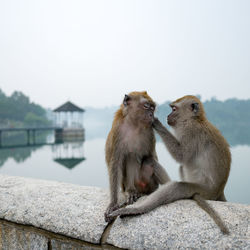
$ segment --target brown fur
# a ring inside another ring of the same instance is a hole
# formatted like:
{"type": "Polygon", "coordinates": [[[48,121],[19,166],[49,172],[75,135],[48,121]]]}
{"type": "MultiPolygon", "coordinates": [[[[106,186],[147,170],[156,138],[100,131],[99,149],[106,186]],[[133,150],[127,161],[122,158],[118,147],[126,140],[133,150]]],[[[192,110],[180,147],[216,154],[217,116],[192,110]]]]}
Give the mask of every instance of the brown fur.
{"type": "Polygon", "coordinates": [[[124,101],[115,115],[111,130],[108,136],[105,147],[106,157],[106,162],[108,167],[110,187],[110,203],[105,214],[106,221],[110,221],[108,215],[113,211],[119,207],[118,198],[119,188],[127,197],[126,204],[130,204],[142,195],[151,193],[156,190],[159,184],[166,183],[169,179],[167,174],[157,161],[157,156],[155,150],[155,138],[152,126],[155,104],[152,99],[148,96],[147,92],[132,92],[127,96],[126,94],[124,101]]]}
{"type": "Polygon", "coordinates": [[[175,137],[162,125],[158,119],[155,119],[153,126],[162,139],[168,150],[174,159],[181,164],[180,169],[181,182],[169,182],[147,197],[144,201],[137,205],[136,203],[128,208],[123,208],[114,212],[109,216],[114,217],[120,215],[127,215],[144,213],[153,209],[160,205],[167,204],[177,200],[183,199],[192,198],[212,217],[223,233],[230,233],[220,217],[216,212],[204,199],[225,201],[224,190],[230,171],[231,155],[228,143],[221,134],[206,118],[203,106],[199,99],[193,96],[184,96],[170,104],[173,110],[168,117],[168,123],[174,129],[175,137]]]}

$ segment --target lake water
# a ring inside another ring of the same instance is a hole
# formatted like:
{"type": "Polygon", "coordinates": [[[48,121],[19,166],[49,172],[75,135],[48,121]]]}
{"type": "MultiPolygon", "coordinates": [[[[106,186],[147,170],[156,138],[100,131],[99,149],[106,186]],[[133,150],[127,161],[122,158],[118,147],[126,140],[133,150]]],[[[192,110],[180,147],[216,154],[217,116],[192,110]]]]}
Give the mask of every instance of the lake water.
{"type": "MultiPolygon", "coordinates": [[[[4,149],[0,149],[0,174],[29,177],[49,180],[53,180],[88,186],[95,186],[108,188],[108,179],[104,155],[105,138],[93,138],[83,142],[67,143],[56,145],[47,145],[36,147],[27,147],[4,149]]],[[[249,179],[250,175],[250,146],[246,145],[238,145],[231,148],[232,156],[232,166],[230,176],[225,191],[228,201],[240,203],[250,204],[250,183],[249,179]]],[[[178,171],[178,165],[170,156],[161,142],[157,142],[157,152],[159,161],[166,169],[172,180],[179,180],[178,171]]]]}

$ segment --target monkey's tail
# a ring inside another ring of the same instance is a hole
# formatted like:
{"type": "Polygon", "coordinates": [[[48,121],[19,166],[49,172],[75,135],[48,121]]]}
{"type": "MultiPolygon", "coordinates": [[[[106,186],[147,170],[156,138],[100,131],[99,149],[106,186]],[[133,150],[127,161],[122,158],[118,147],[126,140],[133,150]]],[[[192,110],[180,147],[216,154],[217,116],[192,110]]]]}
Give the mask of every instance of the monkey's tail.
{"type": "Polygon", "coordinates": [[[229,234],[229,230],[228,229],[218,214],[206,201],[205,199],[198,194],[195,194],[193,197],[193,198],[202,209],[208,213],[218,226],[223,233],[225,234],[229,234]]]}

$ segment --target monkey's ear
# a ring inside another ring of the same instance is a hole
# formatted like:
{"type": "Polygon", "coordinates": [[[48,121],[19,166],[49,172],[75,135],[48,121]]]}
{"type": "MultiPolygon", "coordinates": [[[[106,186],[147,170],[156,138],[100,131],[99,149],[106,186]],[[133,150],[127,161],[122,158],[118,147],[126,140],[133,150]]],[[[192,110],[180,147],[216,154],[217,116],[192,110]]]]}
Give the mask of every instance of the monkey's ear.
{"type": "Polygon", "coordinates": [[[199,104],[197,103],[193,103],[191,104],[192,110],[193,112],[197,113],[199,110],[199,104]]]}
{"type": "Polygon", "coordinates": [[[129,95],[125,94],[125,96],[123,102],[124,106],[127,106],[129,103],[130,98],[131,99],[129,95]]]}

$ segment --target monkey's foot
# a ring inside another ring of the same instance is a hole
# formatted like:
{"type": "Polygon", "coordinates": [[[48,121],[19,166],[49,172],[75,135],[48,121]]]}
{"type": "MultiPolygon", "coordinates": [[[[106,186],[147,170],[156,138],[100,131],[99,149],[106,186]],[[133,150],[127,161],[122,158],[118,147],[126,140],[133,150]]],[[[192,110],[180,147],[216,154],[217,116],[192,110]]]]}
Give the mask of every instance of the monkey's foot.
{"type": "Polygon", "coordinates": [[[113,220],[118,216],[124,215],[124,213],[126,209],[124,208],[120,208],[122,209],[119,209],[110,213],[108,216],[108,218],[112,221],[113,220]]]}
{"type": "Polygon", "coordinates": [[[133,209],[130,205],[130,207],[122,208],[119,209],[114,211],[108,215],[108,216],[111,221],[114,220],[117,216],[121,216],[119,217],[121,218],[129,216],[132,216],[139,215],[143,213],[139,208],[133,207],[133,209]]]}
{"type": "Polygon", "coordinates": [[[109,215],[116,210],[120,208],[119,204],[114,204],[116,205],[110,204],[107,209],[105,213],[104,212],[104,217],[106,222],[110,223],[113,219],[111,219],[109,215]]]}
{"type": "Polygon", "coordinates": [[[129,192],[129,194],[126,204],[127,205],[133,204],[135,202],[143,195],[135,191],[132,192],[129,192]]]}

